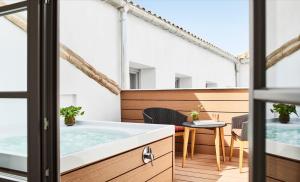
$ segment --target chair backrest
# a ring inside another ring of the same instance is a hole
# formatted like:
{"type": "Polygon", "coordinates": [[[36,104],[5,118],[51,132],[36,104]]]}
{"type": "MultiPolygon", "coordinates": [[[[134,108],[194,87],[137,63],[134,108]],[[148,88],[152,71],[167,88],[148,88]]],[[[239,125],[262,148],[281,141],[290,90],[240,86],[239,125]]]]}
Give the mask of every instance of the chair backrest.
{"type": "Polygon", "coordinates": [[[236,116],[232,118],[232,128],[242,129],[242,127],[243,123],[248,121],[248,114],[246,114],[244,115],[236,116]]]}
{"type": "Polygon", "coordinates": [[[149,108],[145,109],[143,114],[145,123],[164,124],[168,124],[180,126],[182,123],[187,121],[187,116],[182,114],[177,111],[171,109],[163,108],[149,108]]]}

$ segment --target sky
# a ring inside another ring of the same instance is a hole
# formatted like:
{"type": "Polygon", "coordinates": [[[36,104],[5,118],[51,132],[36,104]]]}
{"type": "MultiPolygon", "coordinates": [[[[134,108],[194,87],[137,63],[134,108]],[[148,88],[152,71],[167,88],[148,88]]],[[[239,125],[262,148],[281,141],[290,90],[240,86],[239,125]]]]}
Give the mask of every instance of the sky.
{"type": "Polygon", "coordinates": [[[200,37],[233,54],[237,55],[249,50],[249,0],[132,0],[136,3],[172,22],[195,34],[200,37]]]}

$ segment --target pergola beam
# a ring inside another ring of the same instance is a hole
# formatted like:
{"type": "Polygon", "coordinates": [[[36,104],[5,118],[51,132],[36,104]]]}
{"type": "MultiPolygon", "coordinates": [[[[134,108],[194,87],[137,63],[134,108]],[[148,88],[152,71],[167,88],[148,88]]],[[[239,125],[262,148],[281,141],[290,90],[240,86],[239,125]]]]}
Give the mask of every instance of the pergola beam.
{"type": "Polygon", "coordinates": [[[266,69],[268,69],[279,62],[284,58],[287,57],[300,49],[300,35],[298,35],[298,36],[290,40],[277,49],[267,56],[266,69]]]}
{"type": "MultiPolygon", "coordinates": [[[[89,77],[113,93],[119,96],[121,89],[115,81],[111,79],[107,76],[96,69],[85,60],[65,45],[64,46],[61,42],[60,47],[60,58],[61,58],[68,61],[69,63],[73,65],[82,72],[89,77]]],[[[22,18],[16,15],[12,14],[8,15],[3,16],[9,21],[24,31],[27,32],[27,22],[22,18]]],[[[3,6],[7,4],[0,0],[0,6],[3,6]]]]}

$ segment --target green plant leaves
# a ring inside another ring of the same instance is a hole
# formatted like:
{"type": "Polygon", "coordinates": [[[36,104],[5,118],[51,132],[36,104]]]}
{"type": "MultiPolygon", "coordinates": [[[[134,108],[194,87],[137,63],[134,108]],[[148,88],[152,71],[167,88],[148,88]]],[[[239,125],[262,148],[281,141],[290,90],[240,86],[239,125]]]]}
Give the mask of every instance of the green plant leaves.
{"type": "Polygon", "coordinates": [[[190,114],[192,117],[195,116],[199,115],[199,112],[195,111],[191,111],[193,112],[190,112],[190,114]]]}
{"type": "Polygon", "coordinates": [[[296,114],[298,117],[298,114],[296,110],[296,106],[292,104],[284,104],[281,103],[277,104],[273,104],[273,109],[269,110],[273,113],[276,112],[274,113],[279,113],[281,115],[290,115],[292,113],[296,114]]]}
{"type": "Polygon", "coordinates": [[[84,115],[84,111],[81,111],[82,107],[70,106],[69,107],[65,107],[60,109],[60,115],[66,118],[75,117],[79,115],[84,115]]]}

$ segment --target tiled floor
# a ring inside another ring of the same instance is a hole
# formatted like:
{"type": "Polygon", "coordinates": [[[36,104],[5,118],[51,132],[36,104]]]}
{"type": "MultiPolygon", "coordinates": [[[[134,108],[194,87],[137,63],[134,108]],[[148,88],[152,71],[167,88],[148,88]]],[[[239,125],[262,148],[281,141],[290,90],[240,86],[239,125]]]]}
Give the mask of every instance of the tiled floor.
{"type": "Polygon", "coordinates": [[[222,162],[222,170],[218,172],[216,165],[216,160],[214,155],[196,154],[192,161],[189,156],[187,159],[184,168],[181,167],[182,161],[182,157],[177,155],[176,157],[175,174],[175,181],[178,182],[235,182],[248,182],[248,166],[247,159],[244,159],[244,166],[242,174],[239,172],[238,163],[238,158],[234,158],[230,163],[227,158],[225,163],[222,162]]]}

